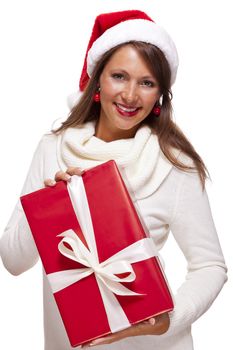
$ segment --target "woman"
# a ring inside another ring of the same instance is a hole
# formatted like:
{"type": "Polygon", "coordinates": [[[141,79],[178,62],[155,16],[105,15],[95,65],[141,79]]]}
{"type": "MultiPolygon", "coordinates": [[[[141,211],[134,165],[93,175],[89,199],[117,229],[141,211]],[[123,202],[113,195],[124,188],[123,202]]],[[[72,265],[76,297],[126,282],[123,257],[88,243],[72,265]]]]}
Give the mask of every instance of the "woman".
{"type": "MultiPolygon", "coordinates": [[[[21,194],[32,192],[44,186],[54,186],[58,180],[68,180],[74,174],[80,175],[82,171],[111,159],[115,160],[124,177],[126,183],[134,193],[136,206],[159,250],[164,246],[170,229],[187,261],[187,276],[174,297],[175,306],[174,311],[156,317],[124,330],[94,341],[86,346],[98,345],[100,349],[138,349],[189,350],[193,349],[191,326],[211,305],[227,280],[227,270],[212,217],[205,186],[205,182],[208,172],[201,158],[181,131],[172,120],[171,87],[175,81],[178,64],[178,57],[176,48],[170,36],[144,13],[136,10],[132,10],[99,15],[96,19],[88,46],[80,81],[80,95],[78,100],[72,101],[71,112],[61,127],[43,136],[36,150],[21,194]]],[[[38,254],[19,201],[0,241],[0,252],[4,265],[12,274],[17,275],[32,267],[38,261],[38,254]]],[[[58,311],[46,277],[44,276],[45,350],[64,350],[71,349],[58,311]]]]}

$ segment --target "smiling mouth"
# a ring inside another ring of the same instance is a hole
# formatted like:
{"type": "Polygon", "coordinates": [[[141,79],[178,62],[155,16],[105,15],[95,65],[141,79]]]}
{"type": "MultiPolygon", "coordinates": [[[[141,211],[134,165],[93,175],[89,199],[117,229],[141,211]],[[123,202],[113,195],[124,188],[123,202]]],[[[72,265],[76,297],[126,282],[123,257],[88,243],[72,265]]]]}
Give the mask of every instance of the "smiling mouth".
{"type": "Polygon", "coordinates": [[[131,118],[137,115],[139,111],[141,108],[142,107],[126,108],[126,107],[121,105],[117,103],[114,103],[116,110],[118,113],[120,115],[125,118],[131,118]]]}
{"type": "Polygon", "coordinates": [[[124,112],[132,113],[135,112],[141,108],[142,107],[136,107],[132,108],[134,107],[129,108],[128,106],[128,108],[120,104],[116,103],[114,103],[118,108],[124,112]]]}

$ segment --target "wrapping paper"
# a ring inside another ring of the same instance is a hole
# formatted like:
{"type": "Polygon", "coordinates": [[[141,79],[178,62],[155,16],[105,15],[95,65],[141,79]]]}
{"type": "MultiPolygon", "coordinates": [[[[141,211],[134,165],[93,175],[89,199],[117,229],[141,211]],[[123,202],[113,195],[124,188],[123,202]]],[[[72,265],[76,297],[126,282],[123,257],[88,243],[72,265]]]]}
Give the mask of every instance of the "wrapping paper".
{"type": "Polygon", "coordinates": [[[157,250],[152,239],[146,234],[120,173],[115,162],[111,160],[88,170],[81,176],[73,176],[70,183],[62,181],[58,182],[55,187],[41,189],[20,198],[39,253],[66,330],[71,346],[75,347],[90,340],[124,329],[143,320],[161,313],[173,310],[174,306],[167,280],[159,260],[157,250]]]}

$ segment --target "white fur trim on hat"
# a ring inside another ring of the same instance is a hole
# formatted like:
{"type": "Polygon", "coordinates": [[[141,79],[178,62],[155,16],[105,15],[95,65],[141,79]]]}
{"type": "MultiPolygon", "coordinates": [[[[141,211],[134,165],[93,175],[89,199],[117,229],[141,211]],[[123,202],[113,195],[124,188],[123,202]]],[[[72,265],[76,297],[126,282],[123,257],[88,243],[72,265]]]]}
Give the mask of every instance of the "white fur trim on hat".
{"type": "Polygon", "coordinates": [[[134,19],[122,22],[110,28],[103,33],[93,44],[88,53],[87,60],[87,72],[90,78],[96,64],[103,54],[112,48],[119,44],[133,40],[141,41],[153,44],[158,47],[162,50],[169,64],[171,71],[171,86],[175,81],[179,62],[177,50],[175,45],[169,34],[160,26],[154,22],[148,20],[142,19],[134,19]]]}

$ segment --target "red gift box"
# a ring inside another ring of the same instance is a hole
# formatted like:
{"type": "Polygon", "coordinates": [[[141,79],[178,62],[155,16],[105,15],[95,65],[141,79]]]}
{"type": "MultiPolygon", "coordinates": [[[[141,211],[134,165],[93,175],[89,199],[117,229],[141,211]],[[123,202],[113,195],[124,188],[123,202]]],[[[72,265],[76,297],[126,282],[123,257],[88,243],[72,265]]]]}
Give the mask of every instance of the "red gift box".
{"type": "Polygon", "coordinates": [[[152,239],[146,234],[117,166],[116,162],[112,160],[85,171],[82,176],[72,176],[70,183],[62,181],[58,182],[55,187],[44,188],[21,197],[21,202],[34,238],[44,268],[48,278],[71,345],[74,347],[91,340],[128,327],[131,325],[159,314],[173,310],[174,306],[171,293],[163,270],[158,257],[156,248],[152,239]]]}

